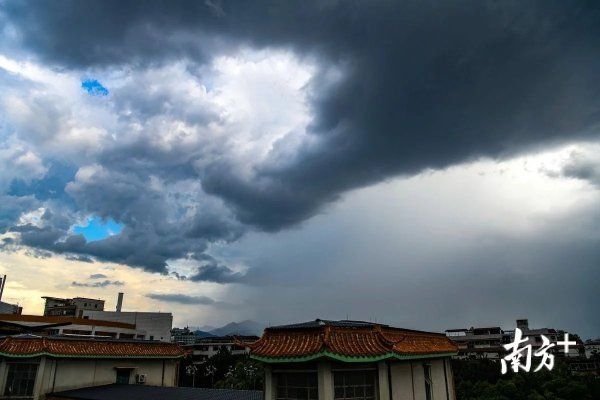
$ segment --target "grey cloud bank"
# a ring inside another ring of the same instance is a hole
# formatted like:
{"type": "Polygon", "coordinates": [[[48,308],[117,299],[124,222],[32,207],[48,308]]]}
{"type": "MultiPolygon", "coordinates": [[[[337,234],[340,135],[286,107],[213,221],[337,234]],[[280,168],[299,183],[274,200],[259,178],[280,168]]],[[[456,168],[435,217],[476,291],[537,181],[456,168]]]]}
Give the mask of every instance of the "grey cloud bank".
{"type": "Polygon", "coordinates": [[[209,297],[205,296],[193,296],[182,294],[164,294],[150,293],[145,296],[151,299],[169,303],[176,303],[184,305],[211,305],[222,304],[217,302],[213,299],[209,297]]]}

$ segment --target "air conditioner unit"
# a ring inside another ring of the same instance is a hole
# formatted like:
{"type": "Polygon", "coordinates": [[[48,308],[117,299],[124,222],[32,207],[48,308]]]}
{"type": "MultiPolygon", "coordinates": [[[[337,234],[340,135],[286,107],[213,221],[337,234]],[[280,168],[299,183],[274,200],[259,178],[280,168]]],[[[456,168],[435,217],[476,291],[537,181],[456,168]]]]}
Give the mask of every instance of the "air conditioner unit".
{"type": "Polygon", "coordinates": [[[146,383],[147,379],[147,374],[137,374],[136,377],[136,381],[138,384],[142,384],[146,383]]]}

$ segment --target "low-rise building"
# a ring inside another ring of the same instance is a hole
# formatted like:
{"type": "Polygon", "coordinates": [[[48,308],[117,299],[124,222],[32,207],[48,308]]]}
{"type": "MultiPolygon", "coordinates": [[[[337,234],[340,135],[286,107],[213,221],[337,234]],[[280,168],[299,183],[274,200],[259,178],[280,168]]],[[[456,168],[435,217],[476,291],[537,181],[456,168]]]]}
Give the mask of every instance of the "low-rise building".
{"type": "Polygon", "coordinates": [[[171,313],[153,312],[123,311],[122,310],[124,294],[119,292],[115,311],[106,311],[84,310],[81,317],[85,318],[124,323],[135,325],[138,330],[146,332],[144,339],[149,340],[155,340],[167,342],[171,342],[171,333],[173,322],[173,316],[171,313]]]}
{"type": "Polygon", "coordinates": [[[201,363],[220,352],[221,351],[226,350],[233,355],[244,355],[249,354],[250,350],[249,344],[256,341],[260,338],[256,336],[216,336],[212,337],[197,339],[195,344],[187,345],[183,347],[191,352],[194,363],[201,363]]]}
{"type": "Polygon", "coordinates": [[[40,335],[46,335],[96,336],[109,338],[128,339],[146,339],[146,331],[138,329],[135,324],[64,316],[46,316],[24,315],[0,314],[0,322],[7,326],[1,329],[6,330],[10,333],[12,328],[19,328],[14,332],[27,332],[28,328],[40,335]]]}
{"type": "Polygon", "coordinates": [[[135,325],[138,330],[145,331],[145,340],[155,340],[167,342],[171,342],[171,332],[173,321],[173,316],[171,313],[151,312],[135,312],[113,311],[83,311],[83,318],[87,318],[92,319],[125,323],[135,325]]]}
{"type": "Polygon", "coordinates": [[[46,337],[30,335],[7,336],[0,340],[0,398],[18,398],[22,400],[43,400],[48,393],[93,386],[113,384],[133,384],[159,386],[176,386],[178,362],[186,353],[179,345],[169,343],[98,338],[89,339],[69,337],[46,337]]]}
{"type": "Polygon", "coordinates": [[[2,301],[1,302],[2,298],[7,279],[7,275],[3,275],[0,279],[0,313],[5,314],[22,314],[22,308],[18,305],[12,304],[2,301]]]}
{"type": "Polygon", "coordinates": [[[104,310],[105,301],[100,299],[94,299],[81,297],[69,298],[61,298],[46,296],[44,296],[45,301],[44,312],[44,316],[65,316],[82,317],[85,310],[100,311],[104,310]]]}
{"type": "Polygon", "coordinates": [[[23,308],[18,305],[8,303],[1,301],[0,302],[0,314],[17,314],[17,315],[22,313],[22,309],[23,308]]]}
{"type": "Polygon", "coordinates": [[[265,400],[285,399],[290,400],[345,400],[350,399],[373,400],[409,400],[455,399],[454,382],[450,358],[457,353],[457,346],[443,334],[396,328],[385,325],[359,321],[334,321],[316,320],[310,322],[266,328],[258,342],[250,344],[250,357],[265,364],[265,400]]]}

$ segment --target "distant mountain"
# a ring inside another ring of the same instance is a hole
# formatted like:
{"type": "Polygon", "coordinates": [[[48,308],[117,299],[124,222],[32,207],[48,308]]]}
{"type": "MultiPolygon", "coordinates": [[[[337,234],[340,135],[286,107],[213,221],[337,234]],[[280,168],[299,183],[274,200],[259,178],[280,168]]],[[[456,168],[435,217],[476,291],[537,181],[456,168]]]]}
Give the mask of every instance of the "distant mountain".
{"type": "Polygon", "coordinates": [[[199,326],[195,329],[207,332],[209,332],[215,329],[217,329],[217,327],[209,325],[202,325],[204,326],[199,326]]]}
{"type": "Polygon", "coordinates": [[[215,335],[205,331],[198,329],[199,330],[195,330],[194,332],[196,336],[196,337],[200,338],[204,338],[211,337],[215,336],[215,335]]]}
{"type": "Polygon", "coordinates": [[[226,325],[220,328],[214,329],[209,332],[211,334],[216,336],[237,335],[252,335],[261,336],[264,328],[264,325],[255,321],[250,320],[246,320],[241,322],[233,322],[226,325]]]}

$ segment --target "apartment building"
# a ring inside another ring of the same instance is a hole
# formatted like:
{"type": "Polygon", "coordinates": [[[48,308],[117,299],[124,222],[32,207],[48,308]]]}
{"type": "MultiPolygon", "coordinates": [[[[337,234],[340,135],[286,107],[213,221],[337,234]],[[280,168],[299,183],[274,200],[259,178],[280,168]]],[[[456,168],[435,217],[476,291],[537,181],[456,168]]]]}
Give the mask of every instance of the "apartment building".
{"type": "MultiPolygon", "coordinates": [[[[473,359],[487,359],[498,360],[506,355],[506,351],[503,346],[514,341],[515,333],[515,329],[505,330],[500,327],[496,326],[494,327],[472,327],[468,329],[450,329],[445,331],[447,337],[453,341],[458,347],[458,353],[454,358],[473,359]]],[[[542,335],[546,337],[552,342],[562,340],[567,332],[565,331],[552,328],[530,328],[528,319],[518,319],[515,326],[522,331],[523,337],[528,340],[523,345],[531,345],[534,350],[540,348],[543,342],[542,335]]],[[[550,352],[559,357],[580,357],[584,355],[584,347],[582,342],[577,335],[570,334],[569,339],[576,341],[577,345],[571,347],[568,354],[564,354],[560,348],[553,348],[550,352]]]]}
{"type": "Polygon", "coordinates": [[[216,336],[214,337],[210,337],[197,339],[195,343],[183,346],[186,350],[191,351],[193,361],[196,363],[200,363],[212,357],[221,351],[225,350],[234,355],[244,355],[249,354],[250,350],[249,344],[256,341],[260,338],[256,336],[216,336]]]}
{"type": "Polygon", "coordinates": [[[458,348],[458,353],[454,358],[476,358],[499,359],[505,354],[505,350],[502,346],[510,341],[510,337],[499,327],[484,327],[476,328],[472,327],[468,329],[454,329],[446,330],[446,336],[456,344],[458,348]]]}
{"type": "Polygon", "coordinates": [[[95,311],[100,311],[104,310],[105,301],[100,299],[94,299],[82,297],[68,298],[63,298],[44,296],[45,301],[44,312],[43,316],[63,316],[82,317],[85,310],[95,311]]]}
{"type": "Polygon", "coordinates": [[[183,328],[173,328],[171,331],[171,341],[178,344],[187,345],[195,343],[196,339],[197,339],[196,334],[187,327],[183,328]]]}

